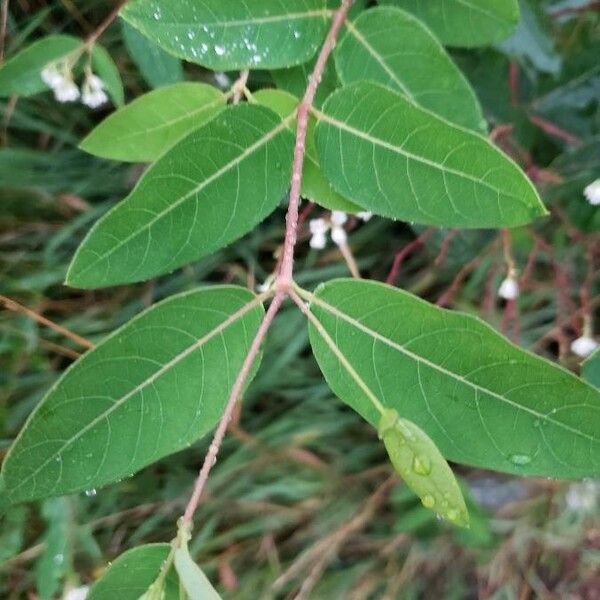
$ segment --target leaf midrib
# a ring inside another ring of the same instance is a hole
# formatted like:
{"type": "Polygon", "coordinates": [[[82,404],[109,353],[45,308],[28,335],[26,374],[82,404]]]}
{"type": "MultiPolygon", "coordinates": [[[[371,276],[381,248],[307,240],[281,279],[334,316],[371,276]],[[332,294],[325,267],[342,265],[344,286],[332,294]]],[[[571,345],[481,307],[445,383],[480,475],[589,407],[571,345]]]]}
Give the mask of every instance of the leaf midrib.
{"type": "Polygon", "coordinates": [[[109,408],[100,414],[68,440],[57,450],[50,455],[36,470],[24,478],[15,486],[11,488],[11,493],[19,489],[38,474],[48,464],[59,456],[70,446],[101,421],[106,418],[133,396],[153,383],[166,372],[178,364],[190,354],[203,346],[249,312],[260,305],[265,298],[259,295],[243,306],[212,330],[197,340],[165,364],[152,375],[114,402],[109,408]]]}
{"type": "Polygon", "coordinates": [[[470,381],[458,374],[448,370],[424,357],[411,351],[394,341],[373,330],[315,295],[311,295],[311,301],[330,313],[391,348],[400,352],[418,363],[423,363],[442,374],[478,391],[491,396],[514,408],[528,413],[538,419],[545,421],[594,443],[598,443],[600,440],[557,420],[553,419],[549,416],[517,403],[504,396],[470,381]]]}
{"type": "MultiPolygon", "coordinates": [[[[287,121],[290,119],[285,119],[261,138],[251,145],[243,152],[234,159],[230,161],[191,190],[173,202],[165,209],[159,213],[153,218],[128,236],[117,243],[107,252],[101,255],[83,269],[76,273],[80,277],[96,266],[100,262],[104,260],[146,230],[150,228],[157,222],[162,219],[191,197],[200,192],[209,185],[250,156],[261,147],[277,136],[281,131],[287,127],[287,121]]],[[[67,281],[71,280],[71,268],[77,264],[78,251],[73,260],[72,266],[67,274],[67,281]]],[[[91,237],[97,226],[104,221],[100,220],[92,229],[88,235],[91,237]]],[[[85,248],[85,244],[81,244],[80,248],[85,248]]],[[[122,205],[118,205],[114,208],[118,208],[122,205]]]]}

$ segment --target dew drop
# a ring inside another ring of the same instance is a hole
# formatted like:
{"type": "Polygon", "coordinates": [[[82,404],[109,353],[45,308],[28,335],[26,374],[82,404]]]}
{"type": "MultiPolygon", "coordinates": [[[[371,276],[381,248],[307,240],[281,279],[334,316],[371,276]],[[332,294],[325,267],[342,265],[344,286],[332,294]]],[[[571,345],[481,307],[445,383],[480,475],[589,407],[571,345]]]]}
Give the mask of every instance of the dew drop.
{"type": "Polygon", "coordinates": [[[53,558],[53,562],[57,565],[61,565],[64,561],[64,555],[60,553],[58,554],[56,554],[53,558]]]}
{"type": "Polygon", "coordinates": [[[225,48],[221,46],[217,45],[215,45],[214,48],[215,53],[219,56],[223,56],[225,53],[225,48]]]}
{"type": "Polygon", "coordinates": [[[97,490],[93,488],[92,488],[85,491],[85,495],[88,497],[93,497],[97,495],[97,490]]]}
{"type": "Polygon", "coordinates": [[[429,494],[425,494],[421,499],[422,505],[427,508],[432,508],[435,504],[435,500],[433,496],[429,494]]]}
{"type": "Polygon", "coordinates": [[[415,473],[419,475],[426,476],[431,473],[431,462],[425,457],[421,457],[415,454],[412,464],[412,468],[415,473]]]}
{"type": "Polygon", "coordinates": [[[451,521],[452,522],[456,522],[459,520],[460,516],[460,512],[456,509],[451,509],[447,511],[446,515],[447,519],[451,521]]]}
{"type": "Polygon", "coordinates": [[[515,465],[519,466],[523,466],[529,464],[533,458],[529,455],[525,454],[511,454],[509,457],[510,462],[511,462],[515,465]]]}

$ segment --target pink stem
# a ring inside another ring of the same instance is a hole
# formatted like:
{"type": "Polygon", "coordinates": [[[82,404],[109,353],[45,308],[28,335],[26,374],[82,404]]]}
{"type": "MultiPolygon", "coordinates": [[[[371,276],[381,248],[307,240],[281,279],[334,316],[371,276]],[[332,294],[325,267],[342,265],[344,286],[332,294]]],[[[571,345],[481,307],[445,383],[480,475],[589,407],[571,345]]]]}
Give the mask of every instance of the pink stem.
{"type": "Polygon", "coordinates": [[[187,505],[183,516],[185,524],[191,524],[211,469],[215,462],[236,404],[255,359],[260,349],[261,344],[267,333],[285,297],[284,293],[277,293],[269,307],[259,328],[232,389],[223,415],[216,430],[195,484],[193,492],[187,505]]]}
{"type": "Polygon", "coordinates": [[[303,166],[305,150],[305,142],[310,110],[327,61],[336,44],[337,37],[353,0],[343,0],[340,7],[334,15],[331,27],[318,57],[303,98],[297,109],[297,127],[288,210],[286,217],[286,233],[284,243],[283,255],[278,280],[280,290],[287,291],[291,285],[293,271],[294,253],[297,237],[298,216],[303,166]]]}

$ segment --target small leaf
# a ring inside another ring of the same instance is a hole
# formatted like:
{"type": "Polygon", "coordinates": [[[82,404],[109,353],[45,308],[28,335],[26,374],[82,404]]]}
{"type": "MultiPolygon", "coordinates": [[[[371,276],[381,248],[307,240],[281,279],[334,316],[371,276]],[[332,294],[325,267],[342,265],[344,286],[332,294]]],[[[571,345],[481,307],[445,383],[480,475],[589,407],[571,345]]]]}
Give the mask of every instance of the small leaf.
{"type": "MultiPolygon", "coordinates": [[[[386,408],[393,409],[425,431],[449,460],[515,474],[564,478],[596,477],[600,475],[600,392],[560,367],[516,347],[483,322],[471,316],[438,308],[406,292],[375,282],[339,279],[320,285],[311,301],[310,308],[365,385],[386,408]]],[[[311,345],[320,367],[334,393],[377,428],[381,413],[366,393],[348,373],[312,324],[310,330],[311,345]]]]}
{"type": "Polygon", "coordinates": [[[182,82],[161,88],[141,96],[129,104],[112,114],[95,128],[81,143],[80,147],[85,151],[101,157],[134,162],[154,161],[179,140],[210,120],[225,107],[226,97],[214,87],[201,83],[182,82]]]}
{"type": "MultiPolygon", "coordinates": [[[[322,173],[318,162],[314,139],[314,129],[315,123],[314,118],[310,117],[305,142],[305,153],[302,178],[302,196],[331,210],[338,210],[352,213],[361,212],[361,208],[343,197],[334,190],[322,173]]],[[[260,104],[269,108],[278,114],[283,119],[295,114],[299,101],[296,97],[284,91],[275,89],[262,89],[254,94],[254,99],[260,104]]],[[[296,127],[296,120],[290,122],[289,129],[293,134],[296,127]]]]}
{"type": "Polygon", "coordinates": [[[415,424],[405,419],[401,419],[396,410],[386,409],[381,417],[378,428],[379,436],[383,441],[393,466],[407,484],[421,499],[423,506],[437,513],[456,525],[463,527],[469,527],[469,517],[463,496],[457,481],[450,467],[432,440],[415,424]]]}
{"type": "Polygon", "coordinates": [[[122,600],[147,600],[179,600],[177,576],[173,568],[166,574],[162,591],[163,595],[153,598],[146,595],[148,589],[152,586],[159,576],[161,569],[171,550],[171,546],[167,544],[149,544],[134,548],[122,554],[109,566],[104,574],[92,587],[86,600],[105,600],[109,599],[122,600]]]}
{"type": "Polygon", "coordinates": [[[247,233],[274,210],[283,197],[289,185],[294,139],[280,118],[270,110],[254,105],[245,104],[228,108],[203,127],[193,132],[175,145],[148,170],[128,197],[105,215],[92,229],[79,247],[67,274],[67,285],[81,287],[99,287],[143,280],[164,273],[209,254],[247,233]]]}
{"type": "Polygon", "coordinates": [[[189,600],[221,600],[221,596],[217,592],[201,569],[193,560],[189,552],[188,545],[189,533],[181,529],[181,525],[178,537],[179,544],[175,551],[174,560],[175,567],[182,585],[186,593],[189,600]]]}
{"type": "Polygon", "coordinates": [[[323,172],[339,193],[366,209],[385,216],[425,224],[468,228],[511,227],[528,223],[546,212],[533,185],[523,172],[508,158],[483,137],[450,123],[419,107],[406,98],[379,85],[365,82],[345,87],[330,96],[318,118],[315,134],[319,161],[323,172]]]}
{"type": "Polygon", "coordinates": [[[123,37],[127,51],[138,68],[142,76],[150,86],[154,88],[179,82],[185,78],[181,61],[167,53],[132,26],[123,20],[122,25],[123,37]]]}
{"type": "Polygon", "coordinates": [[[80,39],[66,35],[51,35],[43,38],[20,51],[19,53],[7,60],[5,64],[0,67],[0,98],[14,95],[29,96],[49,89],[41,78],[41,72],[47,65],[64,57],[78,48],[84,43],[80,39]]]}
{"type": "Polygon", "coordinates": [[[107,91],[116,106],[122,106],[124,103],[124,93],[123,86],[118,69],[116,65],[107,50],[103,47],[97,44],[93,46],[92,55],[93,70],[103,81],[107,91]]]}
{"type": "Polygon", "coordinates": [[[212,429],[221,416],[235,378],[249,349],[249,345],[259,325],[263,311],[255,296],[246,289],[230,286],[217,286],[176,295],[148,309],[101,342],[70,367],[34,411],[12,446],[2,465],[2,494],[12,503],[96,488],[130,475],[160,458],[187,447],[212,429]]]}
{"type": "Polygon", "coordinates": [[[343,83],[348,84],[365,80],[369,80],[385,85],[406,96],[418,105],[439,115],[454,123],[485,134],[487,129],[475,94],[464,76],[456,66],[435,37],[420,21],[410,14],[392,7],[381,7],[363,12],[356,21],[346,23],[347,32],[335,52],[335,60],[338,74],[343,83]]]}
{"type": "Polygon", "coordinates": [[[450,46],[469,47],[488,45],[505,38],[513,32],[519,20],[519,7],[518,0],[381,0],[381,4],[391,4],[415,14],[420,20],[430,27],[443,44],[450,46]]]}
{"type": "Polygon", "coordinates": [[[329,13],[326,9],[324,0],[262,0],[258,2],[248,2],[213,0],[134,0],[129,2],[121,12],[123,18],[173,55],[215,70],[233,70],[249,68],[272,69],[293,66],[307,61],[314,55],[321,43],[328,27],[329,13]]]}

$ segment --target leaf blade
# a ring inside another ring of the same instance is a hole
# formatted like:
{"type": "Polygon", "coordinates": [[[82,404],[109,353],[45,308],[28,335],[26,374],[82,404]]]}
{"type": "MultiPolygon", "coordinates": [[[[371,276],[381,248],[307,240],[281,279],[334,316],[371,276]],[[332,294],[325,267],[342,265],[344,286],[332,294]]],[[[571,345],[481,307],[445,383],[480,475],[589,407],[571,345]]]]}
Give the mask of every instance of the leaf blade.
{"type": "Polygon", "coordinates": [[[214,87],[200,83],[183,82],[163,87],[143,95],[124,107],[110,115],[86,136],[79,146],[82,150],[100,157],[118,160],[137,162],[150,162],[156,160],[167,150],[191,131],[198,128],[206,123],[225,107],[227,97],[214,87]]]}
{"type": "Polygon", "coordinates": [[[487,128],[476,96],[466,79],[431,32],[417,19],[409,13],[393,7],[380,7],[363,12],[355,21],[346,23],[346,33],[336,48],[334,56],[338,74],[344,84],[350,84],[367,79],[386,86],[406,96],[418,105],[430,110],[454,123],[485,134],[487,128]]]}
{"type": "Polygon", "coordinates": [[[182,449],[209,431],[218,421],[263,313],[259,298],[246,289],[233,286],[217,286],[176,295],[148,309],[111,335],[69,368],[33,413],[11,448],[2,466],[3,495],[11,502],[68,493],[100,486],[127,476],[162,457],[182,449]],[[177,401],[168,402],[176,394],[177,401]]]}
{"type": "MultiPolygon", "coordinates": [[[[335,280],[319,287],[311,304],[311,310],[335,340],[339,348],[369,388],[377,393],[382,403],[422,428],[440,448],[446,458],[463,463],[515,474],[571,478],[597,475],[600,471],[600,393],[563,369],[514,346],[479,319],[435,307],[403,291],[373,282],[335,280]]],[[[311,327],[311,345],[323,373],[334,393],[376,427],[380,414],[359,387],[341,376],[339,363],[311,327]]]]}
{"type": "Polygon", "coordinates": [[[259,3],[234,2],[224,3],[219,0],[185,0],[175,3],[165,0],[133,0],[120,12],[123,18],[173,55],[215,70],[233,70],[251,68],[281,68],[300,64],[310,59],[316,52],[325,34],[329,12],[325,8],[325,0],[288,0],[284,3],[277,0],[264,0],[259,3]]]}
{"type": "Polygon", "coordinates": [[[193,132],[174,146],[147,171],[131,194],[98,222],[87,235],[74,257],[67,274],[67,285],[83,287],[97,287],[137,281],[170,271],[182,265],[205,256],[245,234],[275,209],[288,187],[294,141],[284,122],[269,109],[253,105],[245,104],[228,108],[203,127],[193,132]]]}
{"type": "Polygon", "coordinates": [[[464,227],[511,227],[527,223],[546,212],[533,185],[517,166],[484,138],[418,107],[407,99],[377,84],[364,82],[345,87],[330,96],[318,118],[315,135],[319,161],[325,175],[339,193],[366,209],[385,216],[432,225],[464,227]]]}

